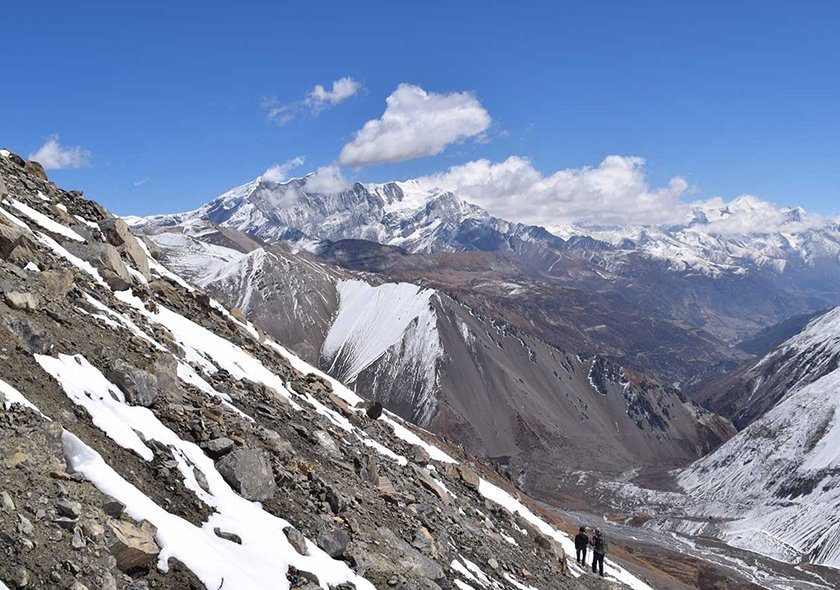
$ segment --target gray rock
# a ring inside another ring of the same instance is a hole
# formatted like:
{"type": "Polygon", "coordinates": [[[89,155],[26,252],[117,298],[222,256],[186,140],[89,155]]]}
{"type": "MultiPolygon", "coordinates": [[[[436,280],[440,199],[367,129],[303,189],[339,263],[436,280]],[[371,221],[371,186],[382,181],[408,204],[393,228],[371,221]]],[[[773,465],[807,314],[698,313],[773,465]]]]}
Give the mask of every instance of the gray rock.
{"type": "Polygon", "coordinates": [[[470,468],[460,463],[456,468],[458,475],[463,483],[468,487],[476,491],[478,491],[480,483],[480,478],[478,474],[470,468]]]}
{"type": "Polygon", "coordinates": [[[46,354],[54,347],[54,340],[47,330],[31,321],[27,317],[19,316],[12,316],[7,319],[6,324],[7,328],[19,338],[29,352],[33,354],[46,354]]]}
{"type": "Polygon", "coordinates": [[[265,501],[273,498],[276,488],[272,467],[268,454],[262,450],[240,448],[227,454],[216,463],[219,472],[232,488],[245,498],[254,501],[265,501]]]}
{"type": "Polygon", "coordinates": [[[50,298],[58,301],[63,300],[66,296],[74,287],[74,275],[70,270],[46,270],[39,273],[38,277],[45,287],[48,295],[50,298]]]}
{"type": "Polygon", "coordinates": [[[25,231],[19,227],[6,220],[5,216],[0,216],[0,257],[7,260],[12,253],[22,242],[25,235],[25,231]]]}
{"type": "Polygon", "coordinates": [[[123,391],[130,404],[148,407],[153,404],[159,392],[157,378],[151,373],[133,366],[121,360],[117,359],[111,363],[105,376],[123,391]]]}
{"type": "Polygon", "coordinates": [[[30,537],[34,534],[34,527],[32,523],[28,518],[24,516],[19,514],[18,517],[18,523],[17,528],[20,533],[25,536],[30,537]]]}
{"type": "Polygon", "coordinates": [[[125,254],[139,272],[147,279],[151,278],[148,258],[146,256],[138,242],[136,237],[132,234],[128,226],[122,219],[116,218],[109,218],[99,222],[99,226],[109,243],[116,247],[125,254]]]}
{"type": "Polygon", "coordinates": [[[326,500],[334,514],[339,514],[345,511],[349,503],[349,499],[333,486],[328,486],[326,490],[326,500]]]}
{"type": "Polygon", "coordinates": [[[113,575],[109,572],[105,572],[102,576],[100,582],[100,590],[117,590],[117,585],[116,580],[113,575]]]}
{"type": "Polygon", "coordinates": [[[214,534],[220,538],[230,541],[237,544],[241,544],[242,542],[241,537],[233,533],[227,532],[222,530],[218,527],[214,527],[214,534]]]}
{"type": "Polygon", "coordinates": [[[86,260],[96,267],[109,287],[114,290],[124,290],[131,287],[133,280],[117,250],[113,245],[100,243],[81,244],[68,242],[64,245],[70,252],[86,260]]]}
{"type": "Polygon", "coordinates": [[[15,588],[25,588],[29,587],[30,577],[29,571],[24,566],[19,566],[11,568],[9,583],[15,588]]]}
{"type": "Polygon", "coordinates": [[[411,546],[419,550],[424,554],[433,558],[437,558],[438,552],[434,538],[425,526],[421,526],[417,531],[411,546]]]}
{"type": "Polygon", "coordinates": [[[344,531],[340,529],[333,530],[325,530],[320,533],[317,538],[317,545],[329,555],[334,558],[338,558],[344,555],[352,538],[344,531]]]}
{"type": "Polygon", "coordinates": [[[120,518],[125,510],[125,505],[121,502],[113,498],[108,497],[102,506],[102,509],[105,514],[113,518],[120,518]]]}
{"type": "Polygon", "coordinates": [[[25,164],[24,168],[27,174],[31,176],[39,179],[45,181],[49,180],[43,166],[39,162],[32,160],[28,160],[25,164]]]}
{"type": "Polygon", "coordinates": [[[376,461],[372,455],[365,455],[358,467],[358,473],[363,480],[375,486],[378,486],[380,478],[376,461]]]}
{"type": "Polygon", "coordinates": [[[313,434],[322,448],[329,454],[333,456],[340,456],[341,452],[334,438],[330,434],[323,430],[316,430],[313,434]]]}
{"type": "Polygon", "coordinates": [[[77,519],[81,516],[82,506],[79,502],[68,500],[60,500],[56,505],[56,511],[61,516],[73,519],[77,519]]]}
{"type": "Polygon", "coordinates": [[[16,509],[15,505],[10,495],[5,491],[0,492],[0,509],[6,512],[10,513],[14,513],[16,509]]]}
{"type": "Polygon", "coordinates": [[[233,440],[225,437],[221,437],[200,443],[200,446],[208,456],[214,459],[218,459],[233,450],[235,444],[233,440]]]}
{"type": "Polygon", "coordinates": [[[365,411],[368,418],[375,420],[381,416],[383,411],[383,407],[381,403],[377,401],[367,402],[365,405],[365,411]]]}
{"type": "Polygon", "coordinates": [[[158,388],[161,393],[166,393],[179,402],[184,394],[177,373],[178,362],[174,356],[170,354],[163,354],[156,360],[154,371],[158,384],[158,388]]]}
{"type": "Polygon", "coordinates": [[[284,530],[284,532],[289,542],[298,553],[305,556],[308,552],[305,538],[302,533],[295,528],[291,526],[284,530]]]}
{"type": "Polygon", "coordinates": [[[287,461],[295,456],[295,451],[292,444],[275,431],[267,429],[262,429],[259,433],[261,438],[269,449],[283,461],[287,461]]]}

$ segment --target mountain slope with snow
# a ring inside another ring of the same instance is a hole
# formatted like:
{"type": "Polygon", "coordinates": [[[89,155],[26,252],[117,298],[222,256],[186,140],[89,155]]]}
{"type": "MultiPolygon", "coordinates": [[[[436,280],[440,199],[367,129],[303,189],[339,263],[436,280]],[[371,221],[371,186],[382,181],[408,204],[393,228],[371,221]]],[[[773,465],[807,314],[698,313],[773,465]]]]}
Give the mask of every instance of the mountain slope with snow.
{"type": "MultiPolygon", "coordinates": [[[[589,469],[610,477],[629,465],[682,464],[698,457],[733,434],[729,423],[705,414],[648,377],[627,370],[625,379],[620,368],[604,358],[583,357],[561,350],[450,298],[445,293],[406,282],[392,282],[374,273],[353,273],[278,244],[261,247],[226,265],[205,287],[221,300],[240,308],[250,319],[292,344],[292,348],[326,371],[377,400],[406,419],[450,438],[478,456],[491,457],[529,490],[546,498],[557,494],[557,477],[572,470],[589,469]],[[586,450],[593,445],[605,451],[593,459],[586,450]],[[592,375],[599,383],[597,390],[592,384],[592,375]]],[[[217,263],[196,261],[193,254],[202,246],[182,247],[183,240],[208,240],[214,244],[231,243],[235,232],[189,224],[146,235],[170,266],[182,269],[186,276],[205,277],[205,269],[217,263]]],[[[216,256],[217,250],[205,249],[207,256],[216,256]]]]}
{"type": "MultiPolygon", "coordinates": [[[[359,589],[393,586],[392,579],[407,586],[432,590],[452,586],[596,589],[604,586],[573,563],[565,577],[558,572],[574,543],[545,519],[548,513],[470,456],[387,412],[378,417],[353,391],[319,371],[150,256],[152,250],[98,205],[47,183],[42,171],[5,151],[0,153],[0,328],[6,340],[0,360],[0,534],[4,558],[0,562],[0,586],[120,588],[267,590],[350,584],[359,589]]],[[[608,563],[609,582],[623,589],[650,590],[651,586],[612,559],[608,563]]],[[[229,259],[230,253],[207,247],[202,255],[229,259]]],[[[194,260],[199,250],[188,248],[184,255],[194,260]]],[[[202,273],[217,268],[201,263],[202,273]]],[[[649,569],[647,575],[668,577],[649,569]]]]}
{"type": "Polygon", "coordinates": [[[716,450],[679,473],[677,479],[682,496],[628,490],[629,496],[659,498],[669,508],[659,508],[666,516],[650,520],[645,526],[693,537],[701,536],[720,539],[728,544],[797,565],[812,564],[840,568],[840,368],[837,363],[840,352],[840,307],[813,321],[801,332],[749,367],[742,377],[751,375],[748,392],[756,406],[765,409],[737,435],[716,450]]]}

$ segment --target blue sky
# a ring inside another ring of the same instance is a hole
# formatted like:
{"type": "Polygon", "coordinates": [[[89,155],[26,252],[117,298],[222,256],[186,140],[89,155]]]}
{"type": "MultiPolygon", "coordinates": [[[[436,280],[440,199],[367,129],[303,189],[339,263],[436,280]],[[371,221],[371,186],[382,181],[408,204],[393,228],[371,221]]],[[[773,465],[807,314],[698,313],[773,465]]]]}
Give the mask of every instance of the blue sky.
{"type": "Polygon", "coordinates": [[[821,214],[840,214],[840,109],[837,102],[840,91],[840,4],[832,2],[603,2],[484,2],[144,2],[44,2],[33,8],[17,1],[4,7],[0,25],[5,51],[0,98],[0,143],[26,157],[56,133],[62,146],[80,146],[90,152],[90,166],[49,171],[51,178],[66,188],[79,188],[118,214],[170,212],[193,208],[227,189],[250,180],[272,166],[301,155],[306,163],[293,171],[301,173],[333,163],[365,122],[383,116],[387,99],[403,82],[440,95],[469,92],[492,120],[486,129],[449,143],[441,154],[342,170],[346,178],[379,181],[428,175],[481,158],[496,164],[516,155],[547,177],[559,170],[598,167],[607,155],[641,156],[647,163],[633,166],[652,192],[680,176],[691,188],[678,191],[680,200],[753,194],[779,205],[799,205],[821,214]],[[299,105],[298,116],[282,126],[268,119],[266,100],[285,105],[304,100],[318,83],[326,87],[345,76],[360,83],[360,91],[334,105],[299,105]]]}

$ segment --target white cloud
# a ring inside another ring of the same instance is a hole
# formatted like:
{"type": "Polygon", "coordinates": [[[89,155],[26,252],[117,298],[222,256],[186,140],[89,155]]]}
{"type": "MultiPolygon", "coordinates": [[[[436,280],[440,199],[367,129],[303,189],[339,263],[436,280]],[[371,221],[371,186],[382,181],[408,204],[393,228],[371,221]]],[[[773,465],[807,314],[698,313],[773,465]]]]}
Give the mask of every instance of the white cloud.
{"type": "Polygon", "coordinates": [[[617,224],[658,224],[684,221],[689,213],[689,207],[682,199],[688,188],[688,183],[681,177],[673,177],[666,187],[651,188],[645,178],[643,158],[612,155],[605,158],[598,166],[559,170],[547,176],[538,171],[529,160],[514,155],[497,164],[483,159],[452,167],[448,171],[417,179],[422,185],[450,190],[485,208],[493,215],[519,222],[544,226],[549,230],[570,224],[617,224]]]}
{"type": "Polygon", "coordinates": [[[147,177],[135,181],[133,182],[133,186],[135,187],[139,187],[145,184],[150,179],[147,177]]]}
{"type": "Polygon", "coordinates": [[[304,164],[304,157],[298,156],[280,164],[271,167],[264,172],[261,178],[263,180],[276,183],[282,182],[288,179],[288,173],[293,169],[299,167],[304,164]]]}
{"type": "Polygon", "coordinates": [[[289,103],[281,103],[274,97],[263,102],[263,106],[267,111],[269,119],[281,126],[286,124],[302,114],[308,112],[315,115],[326,109],[334,107],[341,102],[355,95],[362,89],[362,85],[351,77],[347,76],[334,81],[331,90],[327,90],[323,85],[317,84],[303,99],[289,103]]]}
{"type": "Polygon", "coordinates": [[[307,180],[302,189],[306,192],[314,193],[333,194],[349,189],[353,184],[344,177],[339,166],[331,163],[331,165],[320,167],[307,180]]]}
{"type": "Polygon", "coordinates": [[[34,152],[29,155],[28,159],[36,161],[42,164],[45,169],[81,168],[90,166],[91,162],[91,152],[85,148],[78,146],[69,147],[63,146],[59,143],[59,134],[54,134],[39,148],[34,152]]]}
{"type": "Polygon", "coordinates": [[[361,88],[361,83],[348,76],[339,79],[333,82],[332,89],[328,91],[321,85],[316,85],[309,95],[308,99],[315,108],[322,108],[327,105],[333,106],[358,93],[361,88]]]}
{"type": "Polygon", "coordinates": [[[356,168],[386,162],[395,162],[439,154],[449,145],[480,134],[490,127],[491,117],[474,95],[467,92],[444,94],[430,93],[416,85],[402,84],[386,99],[387,107],[381,118],[368,121],[356,134],[353,140],[342,148],[339,160],[341,164],[356,168]]]}

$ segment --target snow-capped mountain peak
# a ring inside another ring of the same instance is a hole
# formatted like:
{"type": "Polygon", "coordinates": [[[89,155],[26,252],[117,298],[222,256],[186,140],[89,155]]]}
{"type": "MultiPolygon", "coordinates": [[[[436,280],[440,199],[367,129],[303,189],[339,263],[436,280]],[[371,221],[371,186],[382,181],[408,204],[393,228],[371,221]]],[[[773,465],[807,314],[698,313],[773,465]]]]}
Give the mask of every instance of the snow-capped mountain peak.
{"type": "Polygon", "coordinates": [[[836,269],[840,263],[840,225],[834,220],[809,214],[800,207],[778,208],[748,194],[729,202],[713,199],[693,204],[691,214],[683,224],[611,227],[593,226],[569,226],[557,228],[553,234],[540,227],[525,225],[500,219],[453,192],[413,180],[378,183],[356,183],[334,192],[320,192],[333,186],[314,181],[317,173],[280,181],[264,176],[228,191],[192,212],[128,219],[133,226],[162,227],[181,224],[192,219],[202,219],[266,239],[310,242],[361,239],[400,247],[410,252],[449,252],[465,250],[511,251],[527,241],[552,250],[597,250],[611,268],[628,264],[628,257],[635,255],[665,263],[670,270],[714,277],[743,275],[760,270],[776,274],[805,271],[826,263],[836,269]]]}

